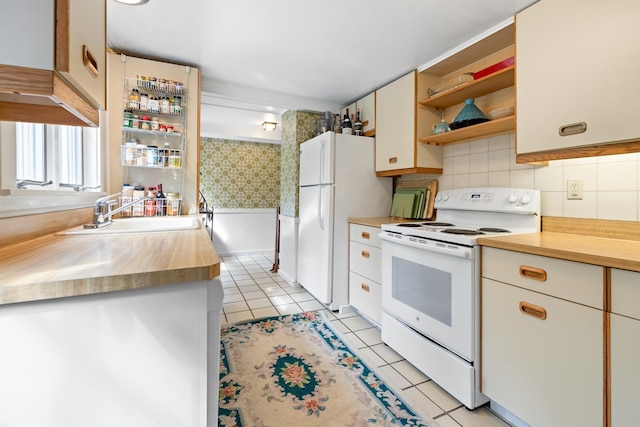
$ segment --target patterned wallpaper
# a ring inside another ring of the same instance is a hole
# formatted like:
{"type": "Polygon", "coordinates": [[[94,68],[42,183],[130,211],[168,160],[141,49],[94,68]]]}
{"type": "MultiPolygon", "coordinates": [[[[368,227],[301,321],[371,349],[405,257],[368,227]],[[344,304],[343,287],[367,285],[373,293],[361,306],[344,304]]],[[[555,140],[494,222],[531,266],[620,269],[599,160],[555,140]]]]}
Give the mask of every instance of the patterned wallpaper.
{"type": "Polygon", "coordinates": [[[315,135],[317,120],[323,117],[323,114],[310,112],[296,111],[287,111],[282,115],[281,169],[280,203],[281,207],[281,214],[286,216],[297,217],[298,213],[298,186],[299,164],[299,145],[303,142],[311,138],[315,135]]]}
{"type": "Polygon", "coordinates": [[[261,143],[213,138],[201,138],[200,179],[200,188],[210,207],[217,209],[250,209],[277,208],[280,197],[281,167],[281,146],[277,144],[261,143]]]}

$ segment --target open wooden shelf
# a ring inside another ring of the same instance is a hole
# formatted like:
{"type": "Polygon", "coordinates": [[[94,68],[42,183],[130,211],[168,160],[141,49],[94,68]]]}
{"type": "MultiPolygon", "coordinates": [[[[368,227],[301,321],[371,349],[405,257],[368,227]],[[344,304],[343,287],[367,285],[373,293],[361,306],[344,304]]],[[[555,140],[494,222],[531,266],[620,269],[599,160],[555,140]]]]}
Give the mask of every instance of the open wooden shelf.
{"type": "Polygon", "coordinates": [[[515,85],[515,66],[510,66],[480,79],[473,81],[423,100],[418,103],[420,108],[445,108],[463,102],[467,99],[471,98],[475,98],[515,85]]]}
{"type": "Polygon", "coordinates": [[[467,140],[480,138],[486,136],[515,131],[516,125],[516,116],[513,115],[501,118],[455,130],[443,133],[421,137],[418,141],[423,144],[442,145],[461,142],[467,140]]]}

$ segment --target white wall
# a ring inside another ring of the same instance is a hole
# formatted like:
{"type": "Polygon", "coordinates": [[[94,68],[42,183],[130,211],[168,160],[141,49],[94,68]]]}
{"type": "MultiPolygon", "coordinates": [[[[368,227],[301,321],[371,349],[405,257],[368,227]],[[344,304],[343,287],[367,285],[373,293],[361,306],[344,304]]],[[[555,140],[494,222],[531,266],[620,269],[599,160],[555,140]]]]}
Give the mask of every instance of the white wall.
{"type": "Polygon", "coordinates": [[[444,157],[443,175],[438,177],[440,189],[462,188],[469,187],[497,186],[535,188],[541,191],[541,203],[542,215],[598,219],[640,221],[640,154],[628,154],[566,160],[550,161],[548,166],[538,166],[515,164],[515,134],[507,134],[484,139],[444,146],[444,157]],[[566,200],[566,181],[580,178],[583,182],[583,200],[566,200]]]}
{"type": "Polygon", "coordinates": [[[277,211],[273,209],[215,209],[213,216],[213,244],[218,256],[233,256],[260,253],[270,256],[275,254],[275,242],[276,220],[277,211]]]}

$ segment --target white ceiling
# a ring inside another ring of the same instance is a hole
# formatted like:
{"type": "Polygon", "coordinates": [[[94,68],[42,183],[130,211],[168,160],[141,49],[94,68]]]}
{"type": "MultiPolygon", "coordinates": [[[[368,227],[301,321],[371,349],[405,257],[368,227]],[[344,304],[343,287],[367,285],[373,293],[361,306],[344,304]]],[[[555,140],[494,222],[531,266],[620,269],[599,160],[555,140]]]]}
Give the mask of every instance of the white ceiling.
{"type": "Polygon", "coordinates": [[[538,0],[326,0],[319,2],[291,0],[150,0],[145,6],[130,6],[107,0],[107,46],[122,53],[194,66],[202,71],[202,97],[201,135],[263,141],[280,140],[280,125],[275,133],[264,132],[260,124],[266,120],[281,123],[280,116],[286,110],[337,111],[341,108],[413,69],[420,68],[442,56],[512,20],[513,15],[538,0]]]}

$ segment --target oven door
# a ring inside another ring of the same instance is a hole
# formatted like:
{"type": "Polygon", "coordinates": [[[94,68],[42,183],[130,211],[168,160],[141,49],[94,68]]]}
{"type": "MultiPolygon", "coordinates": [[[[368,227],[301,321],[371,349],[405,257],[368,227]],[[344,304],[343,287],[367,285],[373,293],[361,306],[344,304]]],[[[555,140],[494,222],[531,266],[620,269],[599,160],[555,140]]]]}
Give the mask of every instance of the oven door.
{"type": "Polygon", "coordinates": [[[382,242],[382,306],[384,311],[434,341],[468,361],[473,363],[475,304],[477,264],[477,250],[470,247],[382,232],[381,236],[382,242]]]}

